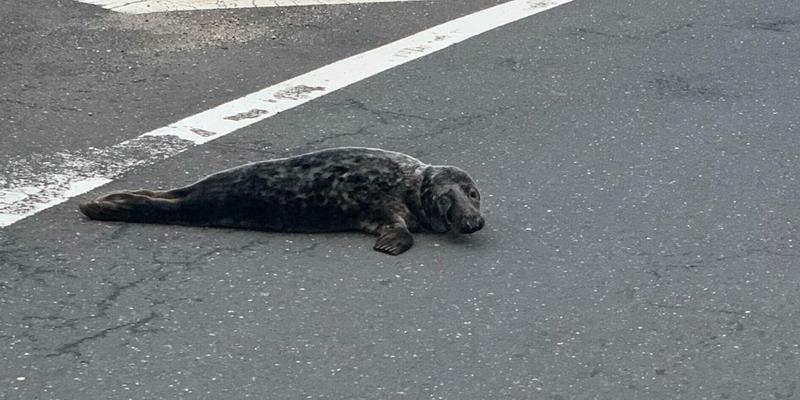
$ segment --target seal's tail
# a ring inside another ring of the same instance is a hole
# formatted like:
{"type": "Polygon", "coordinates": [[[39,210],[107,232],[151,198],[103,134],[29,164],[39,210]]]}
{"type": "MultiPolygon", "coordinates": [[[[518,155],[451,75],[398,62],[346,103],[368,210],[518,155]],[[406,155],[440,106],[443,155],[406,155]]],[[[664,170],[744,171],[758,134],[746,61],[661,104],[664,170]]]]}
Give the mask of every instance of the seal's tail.
{"type": "Polygon", "coordinates": [[[179,209],[179,199],[171,196],[163,196],[170,192],[126,191],[109,193],[93,200],[80,203],[79,208],[82,213],[91,219],[113,221],[144,222],[169,223],[176,219],[179,209]]]}

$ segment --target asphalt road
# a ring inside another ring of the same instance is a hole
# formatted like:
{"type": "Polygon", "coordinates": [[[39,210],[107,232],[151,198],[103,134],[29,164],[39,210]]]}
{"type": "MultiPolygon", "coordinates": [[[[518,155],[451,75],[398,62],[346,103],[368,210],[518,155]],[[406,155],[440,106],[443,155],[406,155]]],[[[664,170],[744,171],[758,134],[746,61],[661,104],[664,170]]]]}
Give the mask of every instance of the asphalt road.
{"type": "MultiPolygon", "coordinates": [[[[371,251],[373,238],[358,234],[291,235],[228,230],[94,222],[79,216],[74,200],[0,230],[0,397],[11,399],[238,398],[295,399],[796,399],[800,362],[800,323],[798,209],[800,74],[800,4],[790,0],[692,2],[577,0],[381,74],[150,167],[138,169],[102,189],[183,186],[205,174],[240,163],[338,145],[372,146],[407,152],[428,162],[457,164],[471,173],[481,187],[487,227],[470,237],[419,235],[412,250],[396,258],[371,251]]],[[[139,117],[169,120],[171,111],[142,103],[139,117]]],[[[120,138],[93,128],[86,132],[111,143],[120,138]]],[[[263,78],[249,65],[248,82],[263,78]]],[[[403,18],[385,18],[403,27],[403,18]]]]}
{"type": "Polygon", "coordinates": [[[495,0],[474,0],[456,3],[428,2],[366,4],[325,7],[265,8],[127,15],[109,12],[98,7],[69,0],[31,0],[21,4],[13,0],[0,0],[0,53],[0,128],[0,157],[13,160],[56,151],[71,152],[113,145],[188,116],[306,72],[342,58],[365,51],[440,23],[500,2],[495,0]]]}

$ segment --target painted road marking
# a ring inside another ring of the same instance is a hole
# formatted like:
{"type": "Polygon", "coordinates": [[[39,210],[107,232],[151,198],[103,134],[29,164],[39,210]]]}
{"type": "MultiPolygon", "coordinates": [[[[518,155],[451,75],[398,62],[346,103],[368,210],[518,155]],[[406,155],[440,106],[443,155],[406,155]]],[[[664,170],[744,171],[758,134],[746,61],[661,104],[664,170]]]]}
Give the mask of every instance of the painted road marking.
{"type": "Polygon", "coordinates": [[[140,14],[162,12],[192,10],[204,10],[238,8],[281,7],[350,4],[373,3],[419,1],[422,0],[223,0],[142,0],[138,1],[124,0],[77,0],[81,2],[100,6],[113,11],[131,14],[140,14]]]}
{"type": "Polygon", "coordinates": [[[88,150],[74,153],[36,154],[8,161],[9,171],[0,172],[0,227],[8,225],[105,184],[134,167],[145,166],[173,156],[193,147],[224,136],[230,133],[387,70],[443,49],[477,35],[566,3],[573,0],[514,0],[445,23],[372,50],[344,59],[189,117],[108,148],[88,150]]]}

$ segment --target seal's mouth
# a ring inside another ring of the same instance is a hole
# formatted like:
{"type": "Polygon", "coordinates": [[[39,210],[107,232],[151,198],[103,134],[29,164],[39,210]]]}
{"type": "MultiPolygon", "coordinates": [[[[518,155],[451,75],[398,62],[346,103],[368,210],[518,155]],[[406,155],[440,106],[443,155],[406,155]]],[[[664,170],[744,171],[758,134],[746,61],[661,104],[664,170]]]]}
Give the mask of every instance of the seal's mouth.
{"type": "Polygon", "coordinates": [[[452,217],[450,212],[448,212],[443,215],[442,221],[445,229],[444,233],[445,232],[449,232],[451,229],[453,224],[452,217]]]}

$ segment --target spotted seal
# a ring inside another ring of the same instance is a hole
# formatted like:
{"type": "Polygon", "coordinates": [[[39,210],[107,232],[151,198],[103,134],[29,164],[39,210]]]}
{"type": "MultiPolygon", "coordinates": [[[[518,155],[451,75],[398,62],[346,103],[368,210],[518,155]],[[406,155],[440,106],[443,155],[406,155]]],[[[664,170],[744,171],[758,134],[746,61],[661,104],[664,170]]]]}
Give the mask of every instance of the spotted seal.
{"type": "Polygon", "coordinates": [[[454,228],[463,233],[473,233],[485,225],[480,212],[480,194],[474,182],[466,172],[456,167],[428,165],[413,157],[401,153],[371,148],[345,147],[322,150],[296,156],[251,163],[216,173],[187,186],[166,191],[142,190],[113,192],[80,204],[80,211],[91,219],[237,228],[286,232],[323,232],[357,230],[379,236],[373,249],[396,256],[413,245],[412,232],[424,231],[444,233],[454,228]]]}

